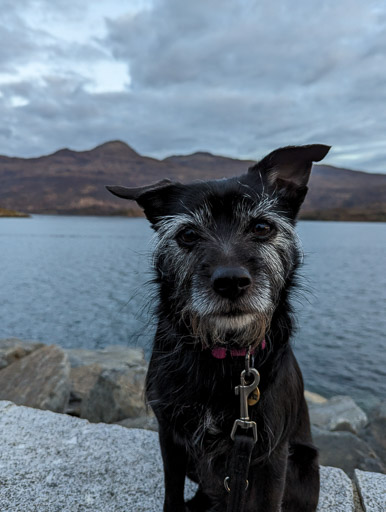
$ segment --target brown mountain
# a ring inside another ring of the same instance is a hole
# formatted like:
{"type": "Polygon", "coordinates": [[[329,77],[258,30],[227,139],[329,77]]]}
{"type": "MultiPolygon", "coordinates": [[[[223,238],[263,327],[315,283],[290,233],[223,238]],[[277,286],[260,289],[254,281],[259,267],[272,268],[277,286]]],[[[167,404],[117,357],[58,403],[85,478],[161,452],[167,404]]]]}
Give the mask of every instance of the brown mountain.
{"type": "MultiPolygon", "coordinates": [[[[79,214],[118,214],[137,215],[139,211],[135,204],[125,203],[110,195],[105,189],[105,184],[121,184],[131,186],[147,184],[165,177],[185,182],[201,179],[228,177],[243,173],[255,162],[233,159],[202,152],[181,156],[172,156],[163,160],[141,156],[126,144],[119,141],[112,141],[99,146],[89,151],[80,152],[64,149],[50,155],[28,159],[0,156],[0,207],[32,213],[79,214]]],[[[386,220],[386,174],[373,174],[323,165],[314,165],[310,185],[310,190],[303,208],[303,218],[319,219],[360,220],[386,220]]]]}

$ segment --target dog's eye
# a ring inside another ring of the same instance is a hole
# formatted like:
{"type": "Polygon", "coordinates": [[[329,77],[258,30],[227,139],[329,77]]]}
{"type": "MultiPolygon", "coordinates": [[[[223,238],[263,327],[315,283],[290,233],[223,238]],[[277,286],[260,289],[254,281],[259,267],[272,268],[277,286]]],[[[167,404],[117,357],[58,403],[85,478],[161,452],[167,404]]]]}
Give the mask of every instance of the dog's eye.
{"type": "Polygon", "coordinates": [[[180,232],[177,236],[177,241],[181,244],[188,247],[192,247],[198,240],[199,236],[195,230],[191,228],[186,228],[180,232]]]}
{"type": "Polygon", "coordinates": [[[257,223],[253,225],[252,231],[256,237],[260,239],[264,239],[268,237],[271,233],[272,231],[272,227],[268,224],[264,222],[257,222],[257,223]]]}

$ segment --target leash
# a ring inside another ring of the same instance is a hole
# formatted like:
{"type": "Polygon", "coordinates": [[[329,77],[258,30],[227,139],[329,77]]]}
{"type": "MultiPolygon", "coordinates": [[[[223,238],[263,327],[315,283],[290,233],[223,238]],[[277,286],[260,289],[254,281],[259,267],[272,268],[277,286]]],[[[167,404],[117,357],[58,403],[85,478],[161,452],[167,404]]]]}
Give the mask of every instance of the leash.
{"type": "Polygon", "coordinates": [[[250,346],[245,355],[245,370],[242,371],[240,377],[240,385],[235,387],[235,394],[240,397],[240,418],[235,420],[230,436],[234,443],[230,459],[229,470],[229,475],[224,480],[224,485],[229,494],[227,512],[243,512],[245,507],[246,499],[246,491],[249,485],[248,476],[252,452],[258,437],[256,423],[250,420],[249,415],[248,406],[253,406],[259,401],[260,393],[258,386],[260,380],[260,376],[258,371],[250,365],[251,355],[250,346]],[[252,431],[252,436],[246,433],[250,430],[252,431]],[[252,379],[248,384],[246,379],[252,379]],[[240,428],[242,432],[236,433],[240,428]]]}
{"type": "Polygon", "coordinates": [[[249,484],[248,475],[251,456],[255,442],[252,436],[238,434],[234,436],[234,443],[230,467],[230,477],[226,477],[224,481],[224,485],[229,494],[227,509],[227,512],[243,512],[245,507],[246,497],[246,491],[249,484]]]}

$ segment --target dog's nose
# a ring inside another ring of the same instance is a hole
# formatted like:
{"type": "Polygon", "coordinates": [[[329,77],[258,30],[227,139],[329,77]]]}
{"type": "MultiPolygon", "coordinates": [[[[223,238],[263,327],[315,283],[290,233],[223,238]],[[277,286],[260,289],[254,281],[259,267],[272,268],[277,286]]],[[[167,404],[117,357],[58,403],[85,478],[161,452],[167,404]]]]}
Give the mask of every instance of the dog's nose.
{"type": "Polygon", "coordinates": [[[247,269],[240,267],[218,267],[213,273],[211,277],[212,288],[220,295],[226,298],[235,299],[244,293],[250,286],[252,282],[252,278],[247,269]]]}

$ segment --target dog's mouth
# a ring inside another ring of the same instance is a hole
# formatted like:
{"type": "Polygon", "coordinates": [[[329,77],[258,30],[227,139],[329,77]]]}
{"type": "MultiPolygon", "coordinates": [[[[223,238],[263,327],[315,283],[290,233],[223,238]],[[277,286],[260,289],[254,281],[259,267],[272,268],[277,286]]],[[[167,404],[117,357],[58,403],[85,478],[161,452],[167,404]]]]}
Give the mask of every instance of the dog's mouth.
{"type": "Polygon", "coordinates": [[[254,314],[250,313],[237,312],[233,312],[228,314],[220,314],[209,316],[208,319],[217,329],[222,330],[239,330],[244,328],[253,322],[256,318],[254,314]]]}
{"type": "Polygon", "coordinates": [[[197,342],[201,343],[204,348],[208,348],[219,345],[229,346],[233,345],[241,347],[254,346],[263,340],[270,323],[270,318],[266,315],[257,312],[233,310],[232,313],[216,312],[201,316],[196,315],[190,316],[190,324],[193,334],[196,336],[197,342]]]}

